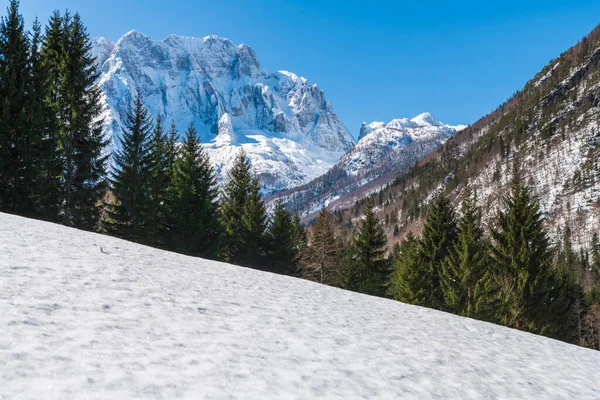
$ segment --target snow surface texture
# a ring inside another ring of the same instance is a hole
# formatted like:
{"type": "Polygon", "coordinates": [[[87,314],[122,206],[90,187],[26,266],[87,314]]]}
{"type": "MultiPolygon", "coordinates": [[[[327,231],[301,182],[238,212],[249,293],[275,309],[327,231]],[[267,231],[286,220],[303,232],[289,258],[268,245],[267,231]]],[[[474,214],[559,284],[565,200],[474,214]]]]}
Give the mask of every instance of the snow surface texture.
{"type": "Polygon", "coordinates": [[[304,281],[161,251],[105,236],[0,213],[0,399],[119,398],[252,398],[256,399],[363,398],[558,398],[585,399],[600,398],[600,353],[510,329],[384,299],[370,297],[304,281]]]}
{"type": "Polygon", "coordinates": [[[194,38],[171,35],[161,41],[155,41],[140,33],[131,31],[114,43],[105,38],[94,39],[93,53],[101,72],[101,85],[106,105],[105,120],[107,124],[106,133],[111,139],[111,149],[118,148],[122,124],[133,95],[139,92],[153,117],[160,115],[168,127],[174,120],[181,134],[193,123],[216,167],[219,180],[224,179],[240,147],[246,151],[266,193],[293,187],[307,182],[324,173],[354,146],[354,140],[333,111],[333,107],[318,86],[290,72],[282,71],[274,73],[262,69],[254,51],[246,45],[237,46],[227,39],[212,36],[194,38]]]}

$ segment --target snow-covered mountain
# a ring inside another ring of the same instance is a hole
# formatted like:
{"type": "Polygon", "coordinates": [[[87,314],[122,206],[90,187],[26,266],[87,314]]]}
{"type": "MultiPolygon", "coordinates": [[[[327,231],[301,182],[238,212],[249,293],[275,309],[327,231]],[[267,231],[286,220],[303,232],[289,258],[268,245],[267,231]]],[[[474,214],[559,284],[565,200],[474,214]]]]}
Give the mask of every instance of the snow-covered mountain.
{"type": "Polygon", "coordinates": [[[242,148],[246,151],[266,193],[293,187],[307,182],[323,174],[354,146],[354,140],[333,111],[333,106],[316,84],[287,71],[270,72],[262,68],[253,50],[244,44],[238,46],[227,39],[212,36],[194,38],[171,35],[161,41],[155,41],[139,32],[131,31],[114,43],[105,38],[95,39],[93,51],[101,72],[101,85],[107,107],[105,116],[107,123],[106,133],[112,138],[113,148],[118,145],[121,125],[134,93],[139,92],[152,116],[162,116],[168,125],[174,120],[181,133],[193,122],[216,167],[220,179],[224,178],[235,154],[242,148]]]}
{"type": "Polygon", "coordinates": [[[242,398],[248,399],[471,398],[545,398],[600,399],[600,352],[575,346],[507,328],[384,299],[354,293],[306,281],[166,252],[110,237],[0,213],[0,399],[121,398],[155,399],[242,398]]]}
{"type": "Polygon", "coordinates": [[[405,118],[392,120],[388,123],[381,122],[363,123],[360,131],[358,143],[326,174],[302,186],[276,194],[271,200],[280,199],[292,210],[297,210],[307,218],[324,206],[334,209],[353,205],[357,199],[364,197],[371,192],[380,188],[403,173],[417,161],[432,151],[466,126],[449,126],[438,121],[429,113],[423,113],[412,119],[405,118]]]}
{"type": "Polygon", "coordinates": [[[465,125],[455,126],[446,125],[436,120],[430,113],[426,112],[411,119],[405,118],[392,120],[388,123],[381,122],[363,123],[361,128],[357,145],[342,158],[340,162],[348,174],[356,175],[378,164],[391,162],[390,157],[396,156],[397,151],[403,149],[412,144],[417,143],[423,144],[428,143],[434,143],[438,145],[466,127],[465,125]]]}

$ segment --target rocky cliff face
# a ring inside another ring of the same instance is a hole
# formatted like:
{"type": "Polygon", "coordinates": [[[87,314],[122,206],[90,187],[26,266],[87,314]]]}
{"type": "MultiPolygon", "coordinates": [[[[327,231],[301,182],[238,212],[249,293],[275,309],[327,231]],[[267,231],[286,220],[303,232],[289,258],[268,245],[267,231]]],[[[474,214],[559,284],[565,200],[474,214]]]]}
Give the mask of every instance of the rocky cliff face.
{"type": "Polygon", "coordinates": [[[236,45],[227,39],[211,36],[199,39],[172,35],[161,41],[155,41],[133,30],[114,43],[104,38],[95,39],[93,51],[102,74],[100,83],[105,96],[106,108],[106,133],[111,139],[113,148],[118,148],[122,122],[134,94],[139,92],[152,115],[162,117],[169,125],[172,119],[181,133],[193,122],[216,167],[220,181],[224,179],[236,153],[242,147],[249,157],[266,193],[273,192],[303,184],[323,174],[354,146],[354,140],[334,112],[331,102],[327,100],[323,91],[303,78],[287,71],[269,72],[262,68],[253,50],[245,45],[236,45]]]}

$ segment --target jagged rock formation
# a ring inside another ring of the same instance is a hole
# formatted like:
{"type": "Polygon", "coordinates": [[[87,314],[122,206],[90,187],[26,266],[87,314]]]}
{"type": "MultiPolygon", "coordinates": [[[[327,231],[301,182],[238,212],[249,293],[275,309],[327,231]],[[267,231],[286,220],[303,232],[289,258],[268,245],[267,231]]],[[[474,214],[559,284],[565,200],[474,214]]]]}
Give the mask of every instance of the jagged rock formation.
{"type": "Polygon", "coordinates": [[[193,122],[217,169],[219,179],[224,179],[234,156],[241,147],[246,151],[266,193],[297,186],[325,173],[344,154],[354,146],[354,140],[333,111],[333,107],[318,86],[288,71],[270,72],[262,68],[253,50],[247,44],[238,46],[227,39],[211,36],[199,39],[172,35],[161,41],[155,41],[140,33],[131,31],[114,43],[105,38],[95,39],[93,52],[101,72],[101,84],[106,104],[106,134],[111,138],[112,148],[118,146],[121,125],[134,93],[139,92],[152,115],[162,116],[168,125],[173,119],[182,133],[193,122]]]}

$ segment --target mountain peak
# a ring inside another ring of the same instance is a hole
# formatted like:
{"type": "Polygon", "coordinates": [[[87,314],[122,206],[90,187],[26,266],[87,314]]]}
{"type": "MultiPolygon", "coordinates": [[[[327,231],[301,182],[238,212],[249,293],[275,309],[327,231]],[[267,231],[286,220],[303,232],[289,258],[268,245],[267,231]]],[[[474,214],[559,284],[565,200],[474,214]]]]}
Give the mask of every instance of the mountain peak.
{"type": "Polygon", "coordinates": [[[442,126],[443,124],[436,119],[435,118],[431,113],[427,112],[425,112],[410,120],[412,122],[419,126],[442,126]]]}
{"type": "Polygon", "coordinates": [[[253,49],[246,44],[237,45],[228,39],[212,35],[199,38],[170,35],[160,42],[133,30],[122,37],[114,48],[103,46],[99,39],[94,42],[93,53],[102,72],[100,81],[106,102],[106,136],[112,139],[112,149],[118,149],[118,139],[127,110],[132,90],[138,90],[149,112],[175,122],[181,133],[192,123],[217,169],[219,179],[226,177],[238,148],[243,146],[266,193],[280,190],[303,184],[324,173],[340,159],[354,144],[354,139],[334,113],[332,104],[318,86],[290,72],[271,72],[262,68],[253,49]]]}

